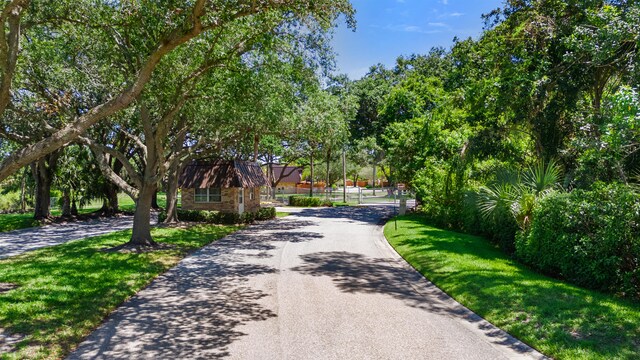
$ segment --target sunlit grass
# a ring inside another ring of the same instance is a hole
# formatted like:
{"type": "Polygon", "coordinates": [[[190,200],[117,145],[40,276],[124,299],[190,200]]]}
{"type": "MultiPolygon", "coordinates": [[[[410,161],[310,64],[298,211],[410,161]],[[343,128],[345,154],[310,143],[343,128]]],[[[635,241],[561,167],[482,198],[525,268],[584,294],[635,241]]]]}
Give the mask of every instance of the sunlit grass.
{"type": "Polygon", "coordinates": [[[398,230],[394,229],[394,223],[389,221],[384,230],[385,235],[394,248],[413,266],[427,278],[458,301],[489,321],[549,356],[560,359],[640,359],[640,304],[615,298],[608,295],[580,288],[536,273],[510,259],[484,239],[476,237],[438,229],[430,226],[416,214],[398,218],[398,230]]]}
{"type": "Polygon", "coordinates": [[[61,358],[76,346],[79,342],[102,322],[105,317],[124,301],[151,282],[155,277],[173,266],[188,253],[228,234],[238,229],[237,227],[208,225],[193,227],[188,229],[158,228],[151,230],[156,241],[176,245],[175,249],[154,251],[147,253],[117,253],[101,251],[127,242],[131,231],[121,231],[106,235],[38,250],[0,261],[0,282],[15,284],[19,287],[0,295],[0,327],[24,337],[15,352],[0,355],[1,359],[61,358]]]}

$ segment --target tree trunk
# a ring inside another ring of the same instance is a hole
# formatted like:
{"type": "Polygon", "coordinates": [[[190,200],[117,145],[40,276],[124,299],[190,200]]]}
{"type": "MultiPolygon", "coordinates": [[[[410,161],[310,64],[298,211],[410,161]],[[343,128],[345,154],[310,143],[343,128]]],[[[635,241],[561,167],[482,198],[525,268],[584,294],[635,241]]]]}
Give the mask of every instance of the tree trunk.
{"type": "Polygon", "coordinates": [[[327,152],[327,166],[326,171],[327,169],[326,178],[326,185],[328,188],[331,184],[330,179],[330,163],[331,155],[331,151],[330,148],[327,152]]]}
{"type": "Polygon", "coordinates": [[[153,196],[157,189],[157,184],[154,182],[144,182],[141,189],[140,188],[139,196],[136,202],[136,209],[134,215],[132,235],[128,245],[136,247],[152,247],[157,245],[153,240],[149,230],[151,230],[150,217],[152,200],[153,196]]]}
{"type": "Polygon", "coordinates": [[[155,210],[157,210],[161,209],[158,203],[158,193],[157,191],[153,194],[152,199],[151,208],[155,210]]]}
{"type": "Polygon", "coordinates": [[[44,160],[39,160],[37,165],[35,167],[35,177],[36,187],[34,213],[34,220],[43,220],[50,217],[50,198],[51,180],[45,167],[44,160]]]}
{"type": "Polygon", "coordinates": [[[164,222],[166,224],[176,223],[179,222],[177,211],[177,199],[179,170],[180,168],[178,164],[174,164],[168,169],[167,176],[166,210],[167,216],[164,222]]]}
{"type": "Polygon", "coordinates": [[[347,180],[346,169],[346,153],[343,149],[342,157],[343,177],[343,202],[347,203],[347,194],[346,190],[347,188],[346,184],[347,180]]]}
{"type": "Polygon", "coordinates": [[[374,159],[373,166],[373,193],[374,197],[376,195],[377,171],[377,166],[375,161],[374,159]]]}
{"type": "Polygon", "coordinates": [[[107,191],[107,212],[109,215],[113,215],[119,212],[118,187],[112,184],[108,184],[107,191]]]}
{"type": "Polygon", "coordinates": [[[65,217],[69,217],[72,215],[71,212],[71,198],[70,191],[69,189],[65,189],[63,193],[62,204],[62,216],[65,217]]]}
{"type": "Polygon", "coordinates": [[[259,161],[258,160],[259,144],[260,138],[257,134],[255,135],[254,136],[254,148],[253,161],[255,162],[259,161]]]}
{"type": "Polygon", "coordinates": [[[57,162],[60,151],[56,151],[40,159],[34,163],[32,168],[36,187],[34,218],[36,220],[42,220],[50,218],[50,191],[57,162]]]}
{"type": "Polygon", "coordinates": [[[70,209],[71,215],[76,216],[78,215],[78,210],[76,202],[76,198],[74,197],[72,197],[71,204],[71,211],[70,209]]]}
{"type": "Polygon", "coordinates": [[[27,168],[25,168],[21,181],[21,185],[20,204],[20,210],[23,214],[26,210],[26,184],[27,168]]]}
{"type": "Polygon", "coordinates": [[[309,196],[312,197],[313,197],[314,178],[314,169],[313,158],[313,154],[311,154],[310,159],[310,191],[309,196]]]}

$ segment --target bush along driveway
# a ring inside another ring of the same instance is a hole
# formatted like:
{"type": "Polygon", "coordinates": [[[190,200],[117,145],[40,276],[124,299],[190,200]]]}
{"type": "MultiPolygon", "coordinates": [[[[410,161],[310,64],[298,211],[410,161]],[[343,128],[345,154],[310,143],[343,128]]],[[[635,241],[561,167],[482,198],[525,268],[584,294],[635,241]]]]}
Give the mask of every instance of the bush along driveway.
{"type": "Polygon", "coordinates": [[[474,312],[549,356],[560,359],[640,359],[640,304],[582,288],[538,274],[511,260],[487,241],[481,238],[438,229],[430,226],[418,214],[397,218],[398,230],[391,221],[385,226],[385,235],[394,248],[413,266],[437,286],[474,312]]]}

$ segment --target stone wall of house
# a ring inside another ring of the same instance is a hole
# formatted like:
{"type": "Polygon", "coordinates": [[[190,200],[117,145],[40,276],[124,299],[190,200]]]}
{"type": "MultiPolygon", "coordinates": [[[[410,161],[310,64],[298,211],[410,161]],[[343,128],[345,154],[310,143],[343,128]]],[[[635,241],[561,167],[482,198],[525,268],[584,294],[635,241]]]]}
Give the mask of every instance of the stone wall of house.
{"type": "Polygon", "coordinates": [[[188,189],[181,189],[181,199],[182,209],[187,210],[207,210],[211,211],[234,212],[238,212],[238,188],[226,188],[221,189],[221,202],[217,203],[195,203],[195,189],[192,188],[188,189]]]}
{"type": "Polygon", "coordinates": [[[257,212],[260,208],[260,188],[247,188],[249,189],[245,189],[245,211],[248,212],[257,212]],[[251,199],[250,193],[253,193],[253,199],[251,199]]]}

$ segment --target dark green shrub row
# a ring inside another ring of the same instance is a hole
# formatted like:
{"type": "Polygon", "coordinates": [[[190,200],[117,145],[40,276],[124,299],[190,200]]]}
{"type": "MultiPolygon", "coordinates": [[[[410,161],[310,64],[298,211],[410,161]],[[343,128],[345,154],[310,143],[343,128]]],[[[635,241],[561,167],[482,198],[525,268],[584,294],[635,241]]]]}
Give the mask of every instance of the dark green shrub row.
{"type": "Polygon", "coordinates": [[[334,204],[329,200],[324,200],[319,198],[311,197],[297,195],[293,195],[289,197],[289,206],[308,207],[315,207],[326,206],[330,207],[334,204]]]}
{"type": "Polygon", "coordinates": [[[513,216],[502,209],[489,218],[482,217],[477,205],[477,189],[462,189],[445,197],[439,198],[427,193],[421,189],[417,189],[421,204],[418,210],[425,215],[433,225],[448,229],[467,233],[484,237],[500,247],[505,253],[512,254],[515,250],[515,236],[519,229],[513,216]]]}
{"type": "MultiPolygon", "coordinates": [[[[254,213],[250,212],[246,212],[241,215],[236,213],[230,213],[214,211],[196,210],[178,210],[178,219],[184,221],[201,222],[215,224],[230,224],[251,223],[255,221],[260,221],[272,219],[276,218],[276,209],[273,207],[268,207],[266,208],[262,208],[254,213]]],[[[162,211],[159,215],[159,222],[163,222],[166,218],[166,212],[162,211]]]]}
{"type": "Polygon", "coordinates": [[[529,232],[518,235],[516,242],[516,255],[523,262],[547,274],[560,277],[585,287],[616,293],[624,297],[640,298],[640,199],[628,186],[617,184],[596,184],[590,191],[576,190],[570,193],[557,193],[544,198],[534,212],[533,220],[529,232]]]}

